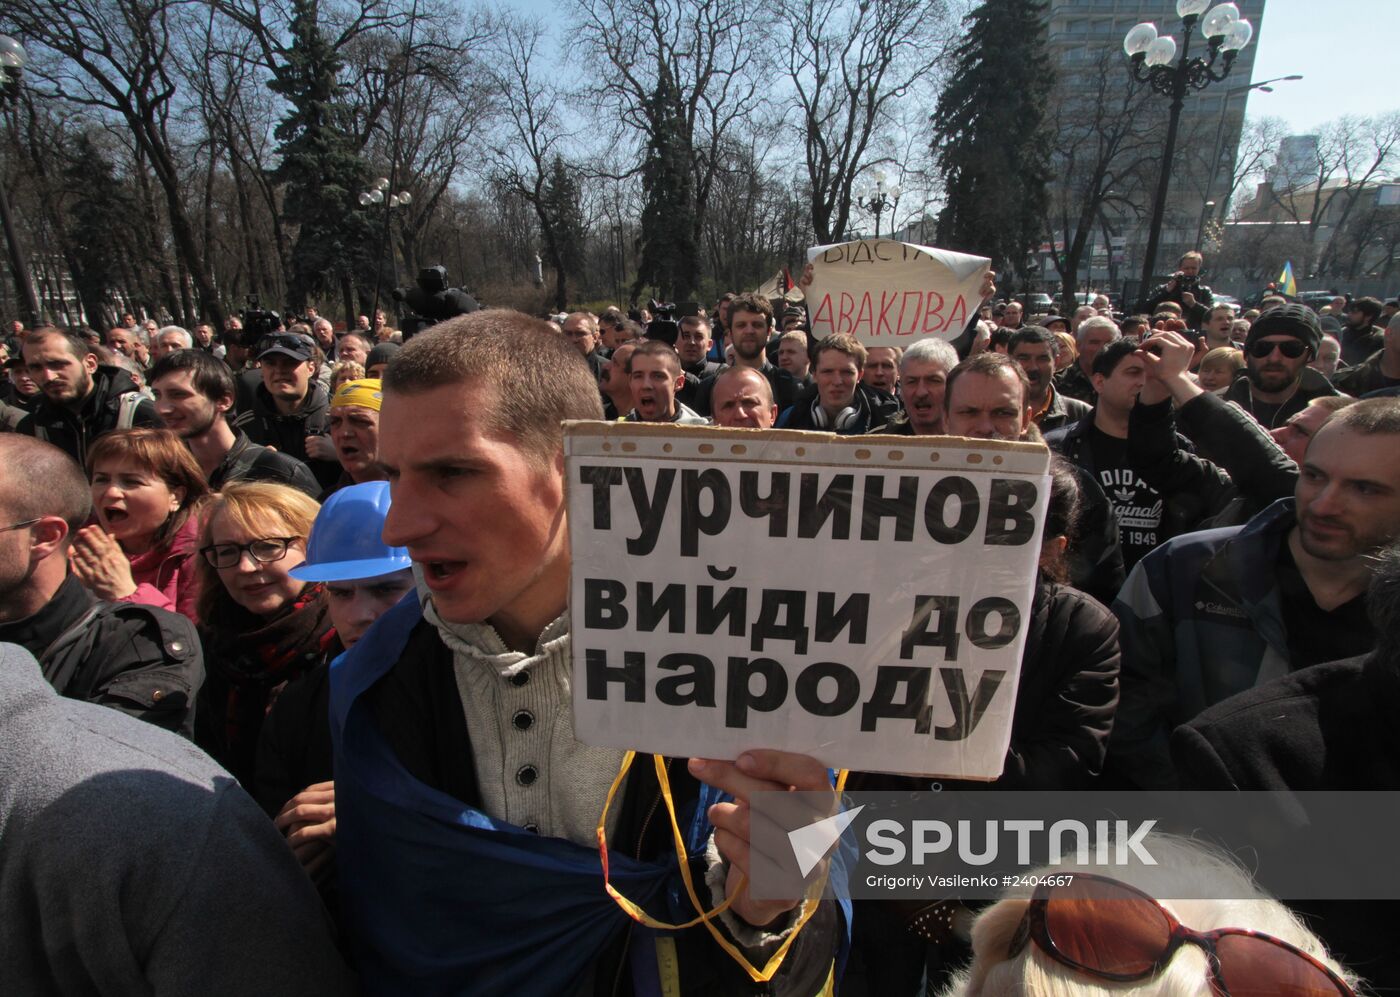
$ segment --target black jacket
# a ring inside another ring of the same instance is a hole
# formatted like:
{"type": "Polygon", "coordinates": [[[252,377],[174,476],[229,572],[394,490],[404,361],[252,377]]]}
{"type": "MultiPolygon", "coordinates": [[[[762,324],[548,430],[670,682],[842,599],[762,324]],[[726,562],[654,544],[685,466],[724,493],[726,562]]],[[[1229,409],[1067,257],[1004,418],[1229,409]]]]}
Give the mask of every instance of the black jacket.
{"type": "MultiPolygon", "coordinates": [[[[1393,792],[1400,789],[1400,731],[1394,720],[1400,712],[1400,674],[1392,664],[1374,656],[1313,665],[1215,704],[1171,735],[1171,751],[1184,788],[1205,790],[1393,792]]],[[[1400,952],[1393,942],[1400,930],[1400,906],[1391,901],[1316,900],[1290,903],[1325,941],[1333,955],[1376,987],[1400,987],[1400,952]]]]}
{"type": "Polygon", "coordinates": [[[1182,300],[1183,289],[1179,287],[1175,289],[1169,289],[1170,280],[1156,288],[1149,294],[1138,302],[1137,312],[1152,315],[1163,302],[1170,301],[1182,306],[1184,320],[1191,329],[1199,329],[1213,303],[1213,295],[1209,287],[1199,283],[1192,292],[1196,304],[1188,308],[1182,300]]]}
{"type": "Polygon", "coordinates": [[[1065,426],[1075,424],[1092,413],[1092,405],[1086,401],[1074,398],[1055,389],[1049,408],[1039,418],[1036,423],[1043,433],[1048,433],[1065,426]]]}
{"type": "MultiPolygon", "coordinates": [[[[1310,367],[1303,367],[1300,383],[1291,398],[1281,406],[1273,421],[1273,425],[1264,427],[1270,429],[1284,425],[1290,417],[1303,409],[1313,398],[1335,396],[1341,394],[1323,374],[1310,367]]],[[[1244,411],[1253,416],[1254,409],[1248,376],[1242,372],[1225,392],[1224,400],[1235,403],[1244,411]]]]}
{"type": "Polygon", "coordinates": [[[1359,398],[1373,391],[1395,387],[1397,382],[1387,380],[1381,368],[1383,351],[1377,351],[1360,363],[1344,370],[1339,370],[1332,378],[1332,382],[1339,391],[1359,398]]]}
{"type": "Polygon", "coordinates": [[[1164,496],[1171,529],[1163,539],[1194,529],[1241,524],[1276,500],[1294,495],[1299,468],[1274,442],[1260,425],[1240,408],[1208,392],[1194,398],[1174,412],[1170,400],[1154,405],[1136,404],[1129,418],[1129,458],[1135,473],[1164,496]],[[1197,456],[1176,431],[1178,421],[1186,436],[1210,456],[1197,456]]]}
{"type": "Polygon", "coordinates": [[[304,462],[279,451],[252,443],[244,432],[237,431],[235,442],[219,465],[209,476],[208,483],[212,491],[218,491],[229,481],[268,481],[293,487],[313,498],[318,498],[322,492],[322,487],[304,462]]]}
{"type": "Polygon", "coordinates": [[[1339,337],[1341,348],[1341,363],[1349,367],[1360,364],[1384,347],[1384,330],[1376,325],[1357,328],[1346,324],[1341,330],[1339,337]]]}
{"type": "Polygon", "coordinates": [[[281,415],[264,384],[258,384],[246,409],[241,410],[233,421],[234,430],[244,433],[253,443],[272,447],[306,464],[322,487],[328,487],[336,481],[342,470],[338,461],[309,459],[305,447],[305,437],[328,432],[329,399],[324,389],[313,381],[301,407],[292,415],[281,415]]]}
{"type": "Polygon", "coordinates": [[[21,645],[38,659],[46,679],[62,696],[106,706],[189,738],[193,732],[196,696],[205,678],[201,645],[193,624],[184,616],[141,604],[99,602],[70,575],[44,608],[32,616],[0,625],[0,641],[21,645]]]}
{"type": "MultiPolygon", "coordinates": [[[[52,401],[46,397],[36,405],[33,411],[18,424],[17,431],[46,441],[66,451],[81,465],[85,466],[87,450],[96,438],[117,428],[121,405],[121,396],[137,390],[137,384],[126,371],[114,366],[100,366],[92,376],[93,388],[76,409],[52,401]]],[[[161,423],[151,399],[143,399],[135,410],[132,425],[136,427],[159,427],[161,423]]]]}
{"type": "Polygon", "coordinates": [[[702,389],[703,384],[724,369],[725,365],[705,359],[693,364],[682,364],[682,369],[685,375],[685,382],[676,396],[679,401],[699,414],[708,417],[712,415],[710,408],[710,392],[702,389]]]}
{"type": "Polygon", "coordinates": [[[777,424],[780,428],[834,433],[841,435],[861,435],[880,428],[899,412],[899,403],[893,396],[862,383],[857,383],[850,416],[835,426],[826,424],[824,413],[819,412],[817,387],[813,385],[802,393],[790,408],[782,413],[777,424]]]}
{"type": "Polygon", "coordinates": [[[1055,384],[1056,392],[1068,398],[1076,399],[1092,406],[1097,403],[1097,393],[1094,389],[1089,375],[1085,373],[1077,360],[1056,375],[1055,384]]]}
{"type": "MultiPolygon", "coordinates": [[[[796,402],[805,385],[788,371],[765,361],[759,370],[767,378],[780,414],[796,402]]],[[[700,384],[697,401],[700,405],[690,405],[694,410],[702,414],[712,413],[710,398],[718,371],[710,376],[700,384]]]]}
{"type": "MultiPolygon", "coordinates": [[[[396,665],[363,696],[378,727],[401,763],[415,778],[474,807],[483,806],[475,774],[471,744],[454,675],[453,655],[426,619],[415,627],[396,665]]],[[[771,997],[816,995],[824,984],[836,951],[841,916],[834,902],[824,901],[793,943],[778,974],[767,984],[755,984],[716,944],[702,924],[676,934],[682,997],[771,997]]],[[[608,837],[618,849],[636,858],[650,860],[675,853],[654,769],[649,763],[633,765],[620,794],[617,830],[608,837]]],[[[596,997],[632,997],[626,932],[609,950],[600,953],[594,972],[596,997]]],[[[669,759],[668,772],[677,812],[683,814],[698,798],[699,784],[689,773],[684,759],[669,759]]]]}

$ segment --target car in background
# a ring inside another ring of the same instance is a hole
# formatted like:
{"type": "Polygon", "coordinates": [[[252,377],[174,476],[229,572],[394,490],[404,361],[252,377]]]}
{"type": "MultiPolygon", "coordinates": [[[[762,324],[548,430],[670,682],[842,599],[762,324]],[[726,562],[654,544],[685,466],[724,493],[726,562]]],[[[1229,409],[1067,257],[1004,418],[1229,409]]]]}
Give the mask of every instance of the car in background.
{"type": "Polygon", "coordinates": [[[1296,296],[1296,300],[1300,303],[1307,305],[1315,310],[1330,304],[1338,295],[1328,291],[1303,291],[1296,296]]]}
{"type": "Polygon", "coordinates": [[[1242,309],[1242,304],[1239,299],[1231,295],[1212,292],[1212,298],[1215,305],[1225,304],[1230,306],[1238,317],[1242,309]]]}

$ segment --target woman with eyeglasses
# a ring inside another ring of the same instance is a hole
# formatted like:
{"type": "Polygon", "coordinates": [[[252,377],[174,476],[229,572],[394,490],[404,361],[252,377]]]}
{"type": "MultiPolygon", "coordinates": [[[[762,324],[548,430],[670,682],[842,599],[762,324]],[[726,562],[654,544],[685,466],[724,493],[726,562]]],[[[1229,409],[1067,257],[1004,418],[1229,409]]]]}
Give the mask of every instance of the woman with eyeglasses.
{"type": "Polygon", "coordinates": [[[209,493],[200,467],[179,437],[169,430],[144,428],[110,432],[96,441],[88,452],[88,474],[96,523],[78,530],[70,554],[70,565],[79,582],[100,599],[112,602],[133,602],[174,611],[196,620],[198,584],[196,548],[200,508],[209,493]]]}
{"type": "Polygon", "coordinates": [[[336,638],[320,585],[298,581],[290,572],[305,560],[306,542],[320,505],[296,489],[268,482],[237,482],[228,485],[210,504],[199,544],[201,590],[198,604],[207,673],[196,713],[195,741],[245,785],[252,785],[258,737],[267,712],[282,686],[313,669],[336,638]]]}

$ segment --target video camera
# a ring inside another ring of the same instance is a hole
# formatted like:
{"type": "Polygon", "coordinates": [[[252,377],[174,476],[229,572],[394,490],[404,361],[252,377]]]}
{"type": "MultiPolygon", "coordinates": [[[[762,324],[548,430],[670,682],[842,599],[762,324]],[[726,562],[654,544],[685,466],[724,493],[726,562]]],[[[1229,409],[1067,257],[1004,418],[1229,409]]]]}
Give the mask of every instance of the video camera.
{"type": "Polygon", "coordinates": [[[405,302],[413,312],[402,321],[402,337],[406,341],[413,335],[442,321],[479,310],[482,306],[474,297],[461,289],[449,287],[446,268],[442,264],[420,269],[415,286],[395,289],[393,293],[394,300],[405,302]]]}
{"type": "Polygon", "coordinates": [[[679,335],[679,326],[675,317],[676,305],[672,303],[666,303],[651,299],[648,308],[653,317],[646,327],[645,335],[647,339],[658,340],[674,347],[679,335]]]}
{"type": "Polygon", "coordinates": [[[251,350],[266,336],[282,328],[283,323],[279,314],[275,311],[260,309],[259,296],[250,294],[246,297],[247,306],[239,315],[243,327],[242,334],[242,345],[251,350]]]}

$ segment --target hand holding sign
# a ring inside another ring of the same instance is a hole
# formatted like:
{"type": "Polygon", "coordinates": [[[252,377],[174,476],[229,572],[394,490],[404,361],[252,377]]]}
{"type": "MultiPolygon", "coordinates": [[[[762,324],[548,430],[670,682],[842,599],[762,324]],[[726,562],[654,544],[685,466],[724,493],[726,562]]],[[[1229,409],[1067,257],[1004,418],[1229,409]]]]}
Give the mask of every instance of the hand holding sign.
{"type": "MultiPolygon", "coordinates": [[[[750,876],[751,813],[750,800],[753,793],[768,791],[821,791],[830,789],[826,767],[810,756],[778,751],[746,751],[734,763],[694,758],[688,763],[691,774],[707,783],[732,795],[735,802],[714,804],[707,814],[714,827],[716,845],[729,866],[725,889],[727,897],[733,897],[730,910],[749,924],[762,928],[799,904],[800,898],[785,900],[757,900],[750,896],[747,880],[750,876]]],[[[816,820],[829,814],[813,814],[816,820]]]]}

